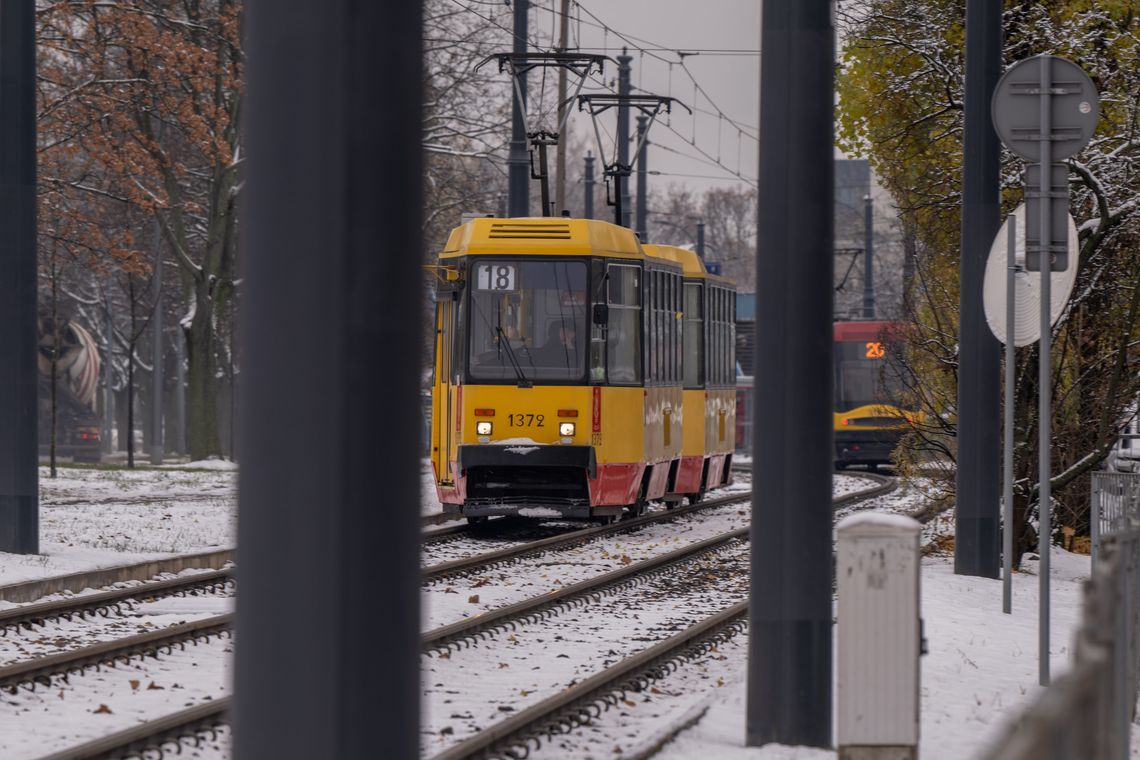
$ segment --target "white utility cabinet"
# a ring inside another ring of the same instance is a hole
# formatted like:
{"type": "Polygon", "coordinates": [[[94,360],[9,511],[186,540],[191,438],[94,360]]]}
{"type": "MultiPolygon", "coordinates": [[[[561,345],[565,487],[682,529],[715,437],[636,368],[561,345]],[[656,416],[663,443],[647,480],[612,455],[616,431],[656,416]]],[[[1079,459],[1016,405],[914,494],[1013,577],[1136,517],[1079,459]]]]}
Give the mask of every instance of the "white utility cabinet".
{"type": "Polygon", "coordinates": [[[920,523],[908,517],[867,511],[845,518],[837,527],[838,544],[836,569],[838,606],[837,741],[840,760],[916,760],[919,734],[919,658],[923,650],[920,615],[920,523]]]}

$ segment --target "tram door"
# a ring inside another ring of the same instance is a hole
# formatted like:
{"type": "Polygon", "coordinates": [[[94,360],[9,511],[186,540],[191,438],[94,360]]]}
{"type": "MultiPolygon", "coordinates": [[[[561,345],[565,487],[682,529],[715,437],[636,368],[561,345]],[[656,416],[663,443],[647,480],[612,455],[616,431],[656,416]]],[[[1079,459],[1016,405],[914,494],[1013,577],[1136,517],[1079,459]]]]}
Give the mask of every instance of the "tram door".
{"type": "Polygon", "coordinates": [[[457,301],[452,292],[437,301],[436,372],[433,405],[433,419],[437,421],[433,426],[432,458],[439,483],[451,483],[453,479],[450,466],[458,421],[456,405],[457,380],[454,366],[455,340],[457,321],[457,301]]]}

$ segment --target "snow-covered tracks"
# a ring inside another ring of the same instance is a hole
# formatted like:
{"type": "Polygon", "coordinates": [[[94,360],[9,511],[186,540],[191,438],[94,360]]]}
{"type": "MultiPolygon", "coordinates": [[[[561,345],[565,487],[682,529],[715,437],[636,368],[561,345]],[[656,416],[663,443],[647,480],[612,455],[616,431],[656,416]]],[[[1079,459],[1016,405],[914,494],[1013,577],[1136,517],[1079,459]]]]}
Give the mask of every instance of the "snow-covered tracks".
{"type": "MultiPolygon", "coordinates": [[[[669,522],[695,514],[748,501],[751,497],[751,492],[739,491],[724,496],[669,510],[657,511],[609,525],[594,526],[531,540],[523,539],[498,550],[484,551],[432,564],[424,568],[422,578],[425,584],[488,570],[554,551],[565,551],[603,538],[636,531],[648,526],[669,522]]],[[[877,486],[838,496],[834,500],[836,509],[889,492],[894,488],[895,480],[881,475],[861,473],[858,477],[874,481],[877,486]]],[[[492,523],[476,526],[455,526],[425,534],[424,543],[440,542],[472,535],[472,527],[482,532],[494,530],[492,523]]],[[[519,527],[519,521],[503,519],[502,527],[519,527]]]]}
{"type": "Polygon", "coordinates": [[[144,724],[117,732],[46,756],[40,760],[92,760],[96,758],[149,757],[148,752],[161,752],[163,747],[187,741],[197,742],[205,734],[216,735],[218,727],[228,725],[231,706],[231,697],[223,697],[160,717],[150,719],[144,724]]]}
{"type": "Polygon", "coordinates": [[[56,759],[111,757],[110,749],[142,748],[133,742],[145,734],[153,747],[196,734],[196,728],[215,722],[212,690],[223,687],[222,668],[233,624],[232,614],[206,616],[227,609],[235,584],[232,569],[196,573],[0,610],[0,690],[6,692],[5,711],[34,712],[39,709],[51,712],[59,729],[30,736],[8,734],[0,743],[0,754],[26,757],[29,751],[60,747],[77,738],[108,734],[106,726],[124,728],[131,712],[138,709],[147,725],[125,730],[124,737],[95,739],[49,756],[56,759]],[[202,703],[201,709],[186,711],[190,718],[168,723],[160,712],[187,704],[186,697],[202,703]]]}
{"type": "Polygon", "coordinates": [[[494,551],[482,553],[432,565],[424,568],[422,576],[424,582],[429,583],[513,563],[526,558],[552,551],[564,551],[606,537],[638,530],[646,526],[667,522],[698,512],[740,503],[750,498],[750,492],[738,492],[719,498],[660,512],[654,512],[631,519],[608,525],[594,526],[536,540],[494,551]]]}
{"type": "MultiPolygon", "coordinates": [[[[424,737],[424,750],[429,753],[443,747],[436,760],[496,755],[513,756],[587,722],[611,706],[635,705],[629,698],[636,693],[647,699],[653,682],[737,635],[745,627],[747,607],[748,528],[741,528],[570,586],[435,629],[423,635],[424,649],[441,655],[428,666],[429,698],[436,718],[424,737]],[[451,656],[453,651],[499,635],[506,641],[493,647],[493,654],[451,656]],[[464,700],[462,683],[480,683],[477,701],[464,700]],[[579,653],[574,667],[553,665],[575,646],[579,653]],[[494,660],[498,669],[522,666],[516,677],[495,677],[494,660]],[[616,633],[606,621],[623,620],[620,636],[616,633]],[[632,598],[625,592],[636,585],[638,591],[632,598]],[[567,616],[555,624],[554,616],[567,616]]],[[[894,479],[877,478],[874,487],[835,498],[836,509],[879,496],[894,488],[894,479]]]]}
{"type": "Polygon", "coordinates": [[[642,583],[655,575],[666,571],[671,572],[679,565],[719,550],[730,544],[747,541],[748,528],[741,528],[628,566],[566,587],[560,590],[534,597],[432,630],[424,634],[422,641],[424,650],[438,650],[472,641],[492,631],[516,627],[521,622],[536,622],[543,619],[555,609],[597,600],[603,595],[616,592],[628,586],[642,583]]]}
{"type": "Polygon", "coordinates": [[[79,618],[97,615],[106,616],[145,599],[152,600],[170,596],[219,591],[234,585],[232,570],[216,570],[165,580],[152,581],[129,587],[22,606],[0,611],[0,635],[7,636],[11,631],[41,626],[49,620],[79,618]]]}
{"type": "Polygon", "coordinates": [[[233,614],[224,614],[89,646],[22,661],[0,668],[0,689],[14,691],[23,686],[50,685],[55,677],[67,677],[73,673],[129,661],[135,658],[156,656],[159,652],[221,635],[232,635],[233,614]]]}
{"type": "Polygon", "coordinates": [[[741,602],[710,617],[669,638],[617,663],[586,679],[480,732],[434,756],[433,760],[458,760],[495,753],[510,756],[524,756],[541,741],[540,737],[552,737],[588,723],[603,711],[622,702],[628,692],[645,692],[652,682],[670,673],[685,661],[698,658],[744,629],[748,607],[746,602],[741,602]]]}

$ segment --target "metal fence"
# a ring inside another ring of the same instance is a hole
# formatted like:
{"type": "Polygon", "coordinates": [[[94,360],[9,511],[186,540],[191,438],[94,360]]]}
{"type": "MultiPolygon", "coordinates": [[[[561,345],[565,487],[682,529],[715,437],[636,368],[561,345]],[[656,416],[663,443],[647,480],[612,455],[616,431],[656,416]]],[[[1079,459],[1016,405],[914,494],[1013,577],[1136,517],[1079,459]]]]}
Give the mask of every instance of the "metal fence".
{"type": "Polygon", "coordinates": [[[1137,693],[1140,688],[1140,473],[1096,473],[1093,483],[1093,518],[1097,555],[1084,590],[1082,621],[1075,638],[1073,670],[1056,679],[986,758],[990,760],[1125,760],[1129,757],[1131,728],[1136,716],[1137,693]]]}
{"type": "Polygon", "coordinates": [[[1129,519],[1140,521],[1140,473],[1094,472],[1091,478],[1090,524],[1091,528],[1092,560],[1095,565],[1098,559],[1101,537],[1126,527],[1129,519]]]}

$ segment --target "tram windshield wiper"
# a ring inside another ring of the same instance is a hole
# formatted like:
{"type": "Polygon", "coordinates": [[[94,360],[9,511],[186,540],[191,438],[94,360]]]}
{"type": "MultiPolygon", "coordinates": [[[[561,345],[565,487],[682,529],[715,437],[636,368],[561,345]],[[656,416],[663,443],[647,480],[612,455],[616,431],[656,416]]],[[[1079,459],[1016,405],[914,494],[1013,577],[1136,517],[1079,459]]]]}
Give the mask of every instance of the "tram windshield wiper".
{"type": "Polygon", "coordinates": [[[526,377],[519,363],[508,338],[502,328],[500,324],[496,324],[496,331],[498,335],[500,349],[505,347],[508,358],[516,374],[519,388],[533,387],[533,383],[526,377]]]}

